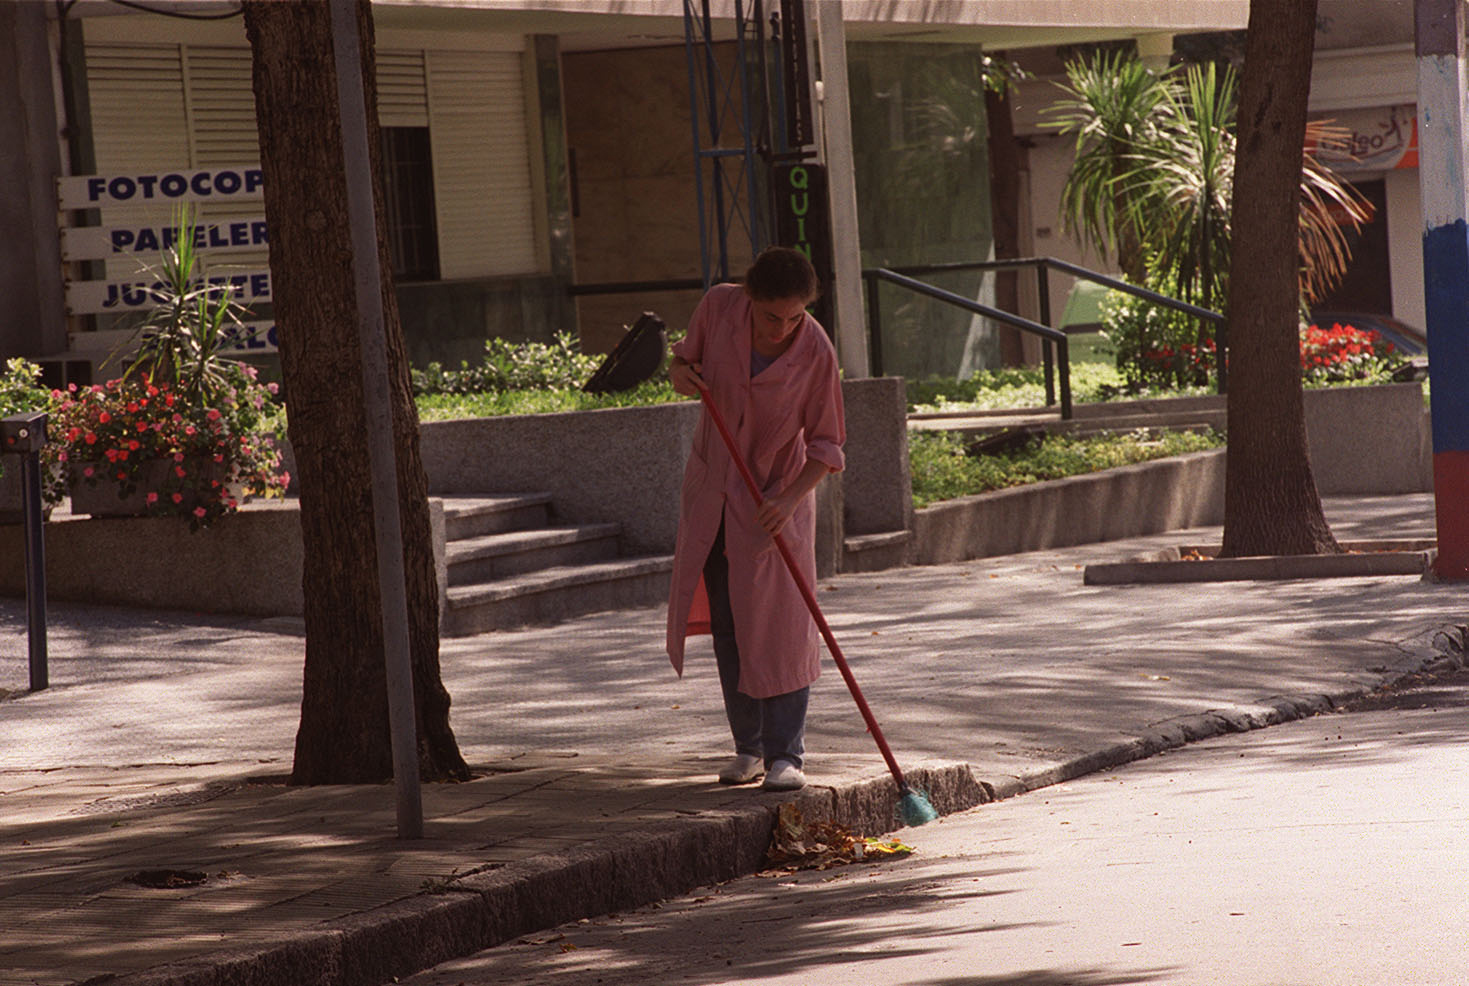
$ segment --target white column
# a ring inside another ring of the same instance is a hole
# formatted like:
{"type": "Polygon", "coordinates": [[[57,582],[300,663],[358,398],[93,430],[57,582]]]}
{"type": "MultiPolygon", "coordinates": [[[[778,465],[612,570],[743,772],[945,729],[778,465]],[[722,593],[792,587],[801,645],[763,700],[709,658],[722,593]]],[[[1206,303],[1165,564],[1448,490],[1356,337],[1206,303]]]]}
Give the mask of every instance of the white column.
{"type": "Polygon", "coordinates": [[[822,122],[823,157],[827,166],[834,276],[833,293],[835,332],[839,363],[847,379],[865,378],[870,375],[866,320],[864,311],[850,107],[844,30],[840,0],[816,0],[817,44],[820,62],[819,114],[822,122]]]}
{"type": "Polygon", "coordinates": [[[1424,223],[1423,243],[1426,322],[1431,380],[1431,409],[1438,552],[1434,570],[1441,579],[1469,579],[1469,458],[1469,194],[1466,190],[1466,86],[1463,0],[1417,0],[1415,7],[1416,52],[1418,64],[1419,173],[1424,223]]]}

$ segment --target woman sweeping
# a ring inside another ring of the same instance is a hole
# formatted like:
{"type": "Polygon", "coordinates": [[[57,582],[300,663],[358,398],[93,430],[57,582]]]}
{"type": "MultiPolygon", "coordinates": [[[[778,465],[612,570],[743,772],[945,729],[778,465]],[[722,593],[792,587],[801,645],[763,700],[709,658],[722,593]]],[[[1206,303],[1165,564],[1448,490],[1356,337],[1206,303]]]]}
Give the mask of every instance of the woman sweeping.
{"type": "Polygon", "coordinates": [[[707,414],[703,414],[686,467],[668,616],[667,648],[675,669],[682,674],[685,636],[711,632],[735,756],[717,775],[722,783],[743,785],[764,775],[764,790],[795,790],[804,786],[804,735],[809,686],[819,675],[817,628],[771,538],[780,532],[810,585],[815,583],[815,489],[824,475],[843,469],[844,413],[835,352],[821,326],[804,310],[820,293],[815,270],[799,251],[776,247],[760,253],[742,285],[717,285],[706,294],[691,319],[686,338],[675,346],[670,378],[677,392],[693,396],[707,389],[762,491],[763,504],[758,509],[707,414]]]}

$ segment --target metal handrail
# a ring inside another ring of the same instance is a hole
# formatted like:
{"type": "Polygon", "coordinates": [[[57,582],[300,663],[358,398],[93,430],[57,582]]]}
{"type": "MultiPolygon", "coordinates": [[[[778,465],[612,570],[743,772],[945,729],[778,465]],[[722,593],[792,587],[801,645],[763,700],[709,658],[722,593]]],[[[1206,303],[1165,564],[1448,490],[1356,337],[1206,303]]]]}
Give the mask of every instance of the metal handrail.
{"type": "Polygon", "coordinates": [[[863,270],[869,293],[869,329],[872,342],[869,352],[875,375],[881,375],[880,320],[880,307],[877,303],[877,286],[883,280],[985,317],[999,321],[1040,337],[1046,341],[1046,402],[1048,406],[1056,402],[1051,360],[1051,345],[1055,346],[1059,368],[1061,417],[1068,420],[1073,416],[1069,373],[1069,339],[1062,331],[975,301],[885,268],[863,270]]]}
{"type": "Polygon", "coordinates": [[[574,284],[567,285],[567,294],[574,297],[590,295],[636,293],[679,290],[703,289],[706,283],[700,278],[675,279],[574,284]]]}
{"type": "MultiPolygon", "coordinates": [[[[1215,323],[1218,391],[1225,394],[1227,383],[1227,320],[1222,314],[1053,257],[1029,257],[991,261],[952,262],[864,269],[862,273],[869,290],[868,314],[869,350],[873,375],[882,375],[880,309],[877,304],[876,285],[881,280],[890,281],[1042,337],[1047,407],[1055,403],[1052,346],[1056,341],[1050,332],[1065,338],[1065,333],[1050,326],[1049,271],[1054,270],[1141,298],[1146,301],[1215,323]],[[1041,324],[1000,311],[913,279],[912,275],[975,271],[1003,271],[1034,267],[1037,278],[1041,324]],[[939,292],[950,297],[943,298],[932,292],[939,292]]],[[[1069,418],[1069,352],[1061,342],[1058,347],[1065,364],[1062,374],[1063,418],[1069,418]]]]}

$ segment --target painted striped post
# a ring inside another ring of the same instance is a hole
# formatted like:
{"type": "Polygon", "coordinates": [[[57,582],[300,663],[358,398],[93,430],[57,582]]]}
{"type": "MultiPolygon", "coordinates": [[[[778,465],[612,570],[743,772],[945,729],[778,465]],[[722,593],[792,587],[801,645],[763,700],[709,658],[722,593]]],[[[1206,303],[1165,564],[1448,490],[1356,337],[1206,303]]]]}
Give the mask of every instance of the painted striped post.
{"type": "Polygon", "coordinates": [[[1430,371],[1434,485],[1438,551],[1435,574],[1442,579],[1469,579],[1469,223],[1469,190],[1466,186],[1464,0],[1416,0],[1415,25],[1418,80],[1419,171],[1424,228],[1423,241],[1426,315],[1430,371]]]}

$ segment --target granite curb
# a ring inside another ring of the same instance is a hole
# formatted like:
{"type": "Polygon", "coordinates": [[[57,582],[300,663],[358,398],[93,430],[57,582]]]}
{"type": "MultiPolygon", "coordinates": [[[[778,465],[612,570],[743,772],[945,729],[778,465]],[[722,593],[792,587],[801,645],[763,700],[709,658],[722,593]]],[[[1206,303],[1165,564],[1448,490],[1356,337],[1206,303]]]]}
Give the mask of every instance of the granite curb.
{"type": "MultiPolygon", "coordinates": [[[[230,949],[122,976],[106,975],[87,980],[81,986],[372,986],[559,924],[637,907],[760,870],[763,865],[778,805],[768,802],[701,812],[688,818],[651,824],[639,832],[466,874],[426,892],[261,944],[230,949]]],[[[1161,721],[1143,732],[1062,762],[1019,774],[977,779],[968,764],[936,764],[911,768],[906,776],[945,815],[1127,764],[1204,739],[1253,730],[1333,711],[1419,676],[1445,674],[1465,667],[1469,626],[1446,625],[1395,665],[1374,670],[1373,680],[1327,693],[1270,697],[1255,705],[1226,707],[1161,721]]],[[[883,776],[835,786],[811,786],[794,799],[808,818],[833,821],[866,835],[899,829],[895,782],[883,776]]]]}

